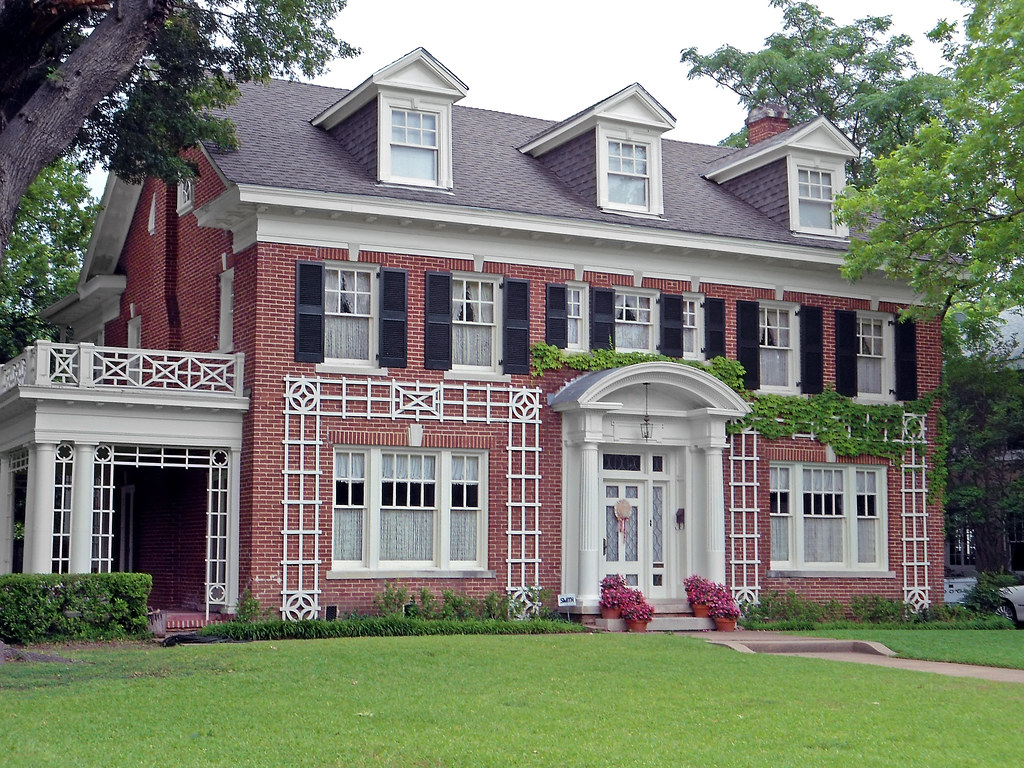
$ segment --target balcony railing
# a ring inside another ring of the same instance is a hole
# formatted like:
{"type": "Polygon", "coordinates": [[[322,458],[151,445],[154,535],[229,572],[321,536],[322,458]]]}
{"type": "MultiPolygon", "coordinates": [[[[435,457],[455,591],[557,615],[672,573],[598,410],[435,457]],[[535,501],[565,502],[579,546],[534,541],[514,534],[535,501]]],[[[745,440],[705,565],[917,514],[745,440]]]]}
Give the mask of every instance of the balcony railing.
{"type": "Polygon", "coordinates": [[[67,344],[44,341],[37,341],[20,355],[0,368],[0,395],[18,386],[74,388],[108,388],[142,390],[180,391],[241,396],[244,354],[224,354],[102,347],[89,343],[67,344]]]}

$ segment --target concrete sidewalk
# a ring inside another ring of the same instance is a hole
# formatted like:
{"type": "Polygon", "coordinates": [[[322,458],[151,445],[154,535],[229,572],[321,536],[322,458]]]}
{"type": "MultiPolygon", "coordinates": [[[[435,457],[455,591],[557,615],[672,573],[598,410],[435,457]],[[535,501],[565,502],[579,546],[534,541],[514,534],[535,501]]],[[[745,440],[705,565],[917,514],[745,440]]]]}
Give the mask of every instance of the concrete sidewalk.
{"type": "Polygon", "coordinates": [[[1024,670],[897,658],[895,652],[880,643],[865,641],[787,635],[779,633],[755,631],[741,631],[733,633],[701,633],[700,637],[713,644],[724,646],[743,653],[769,653],[866,664],[955,676],[1024,684],[1024,670]]]}

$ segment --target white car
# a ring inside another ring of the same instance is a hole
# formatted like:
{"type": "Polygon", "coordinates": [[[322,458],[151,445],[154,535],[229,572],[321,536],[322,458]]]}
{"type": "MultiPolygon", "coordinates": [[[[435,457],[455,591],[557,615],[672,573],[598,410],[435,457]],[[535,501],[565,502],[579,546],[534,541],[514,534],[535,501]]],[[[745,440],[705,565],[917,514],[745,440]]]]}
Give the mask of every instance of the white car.
{"type": "Polygon", "coordinates": [[[996,613],[1015,622],[1019,626],[1024,625],[1024,585],[1019,585],[1001,588],[1000,593],[1004,599],[1000,606],[997,608],[996,613]]]}

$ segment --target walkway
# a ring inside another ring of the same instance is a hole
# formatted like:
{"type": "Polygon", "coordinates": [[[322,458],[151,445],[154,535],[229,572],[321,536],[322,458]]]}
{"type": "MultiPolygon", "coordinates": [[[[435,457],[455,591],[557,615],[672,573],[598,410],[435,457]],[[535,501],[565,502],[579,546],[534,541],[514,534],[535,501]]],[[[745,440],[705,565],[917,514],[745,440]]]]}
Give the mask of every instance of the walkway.
{"type": "Polygon", "coordinates": [[[739,652],[752,653],[769,653],[867,664],[954,676],[1024,684],[1024,670],[898,658],[895,653],[883,645],[875,642],[788,635],[771,632],[740,631],[735,633],[701,633],[701,637],[710,643],[731,648],[739,652]]]}

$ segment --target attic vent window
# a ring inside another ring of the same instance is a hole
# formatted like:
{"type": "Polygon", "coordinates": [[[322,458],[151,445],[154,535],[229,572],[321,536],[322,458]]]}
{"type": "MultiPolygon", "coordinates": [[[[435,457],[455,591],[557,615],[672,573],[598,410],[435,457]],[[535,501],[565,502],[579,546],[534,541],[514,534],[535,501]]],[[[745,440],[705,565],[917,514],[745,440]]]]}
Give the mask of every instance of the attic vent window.
{"type": "Polygon", "coordinates": [[[646,145],[613,140],[608,142],[608,201],[614,204],[647,209],[649,205],[649,188],[648,149],[646,145]]]}
{"type": "Polygon", "coordinates": [[[437,115],[430,113],[399,109],[393,109],[391,115],[391,169],[393,178],[423,183],[438,184],[438,138],[437,115]]]}
{"type": "Polygon", "coordinates": [[[833,230],[832,208],[833,192],[831,172],[802,169],[798,169],[798,187],[799,215],[801,227],[819,230],[833,230]]]}

